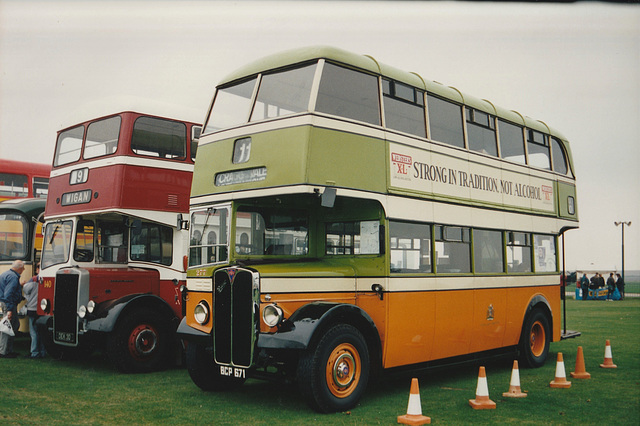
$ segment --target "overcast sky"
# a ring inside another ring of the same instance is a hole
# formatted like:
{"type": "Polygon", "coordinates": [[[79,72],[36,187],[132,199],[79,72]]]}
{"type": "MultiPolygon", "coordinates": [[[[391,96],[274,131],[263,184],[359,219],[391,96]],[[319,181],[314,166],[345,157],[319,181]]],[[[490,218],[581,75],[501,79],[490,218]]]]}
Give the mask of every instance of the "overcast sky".
{"type": "Polygon", "coordinates": [[[571,142],[578,183],[579,229],[566,234],[567,269],[621,269],[621,230],[613,221],[633,221],[631,228],[625,228],[625,269],[640,269],[640,6],[591,2],[568,4],[433,2],[339,2],[95,1],[63,1],[0,0],[0,157],[51,164],[56,134],[82,106],[122,95],[170,103],[189,112],[192,121],[203,121],[215,84],[233,70],[253,60],[272,53],[301,46],[324,44],[375,57],[378,61],[454,87],[463,92],[543,121],[563,133],[571,142]]]}

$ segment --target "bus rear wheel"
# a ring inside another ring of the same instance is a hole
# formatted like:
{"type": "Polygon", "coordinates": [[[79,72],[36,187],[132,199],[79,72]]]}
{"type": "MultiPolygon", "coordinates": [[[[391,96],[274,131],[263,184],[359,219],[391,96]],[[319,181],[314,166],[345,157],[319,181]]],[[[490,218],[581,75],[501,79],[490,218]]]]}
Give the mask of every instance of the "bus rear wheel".
{"type": "Polygon", "coordinates": [[[344,411],[354,407],[361,397],[367,385],[370,371],[370,362],[367,344],[363,336],[355,327],[345,324],[339,324],[329,329],[315,345],[307,350],[301,357],[298,364],[297,376],[299,388],[309,404],[314,410],[325,413],[344,411]]]}
{"type": "Polygon", "coordinates": [[[550,345],[551,335],[549,320],[546,314],[541,309],[537,309],[528,315],[524,325],[520,345],[520,357],[521,361],[526,367],[537,368],[545,364],[548,354],[550,345]]]}

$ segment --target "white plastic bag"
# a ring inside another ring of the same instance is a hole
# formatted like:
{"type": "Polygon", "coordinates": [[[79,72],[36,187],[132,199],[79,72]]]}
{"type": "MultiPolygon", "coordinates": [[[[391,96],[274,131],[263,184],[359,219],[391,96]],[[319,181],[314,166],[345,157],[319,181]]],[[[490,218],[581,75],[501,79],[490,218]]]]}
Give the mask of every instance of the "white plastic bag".
{"type": "Polygon", "coordinates": [[[9,335],[10,336],[15,336],[15,334],[9,318],[8,319],[5,315],[0,322],[0,333],[4,333],[9,335]]]}

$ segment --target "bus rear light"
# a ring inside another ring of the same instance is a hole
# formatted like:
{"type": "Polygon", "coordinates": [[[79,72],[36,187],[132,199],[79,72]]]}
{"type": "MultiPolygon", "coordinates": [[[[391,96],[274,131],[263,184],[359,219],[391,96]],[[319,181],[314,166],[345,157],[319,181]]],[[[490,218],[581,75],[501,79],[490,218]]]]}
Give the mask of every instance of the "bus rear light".
{"type": "Polygon", "coordinates": [[[204,325],[208,323],[210,315],[210,310],[209,306],[205,300],[199,302],[194,309],[194,318],[200,325],[204,325]]]}
{"type": "Polygon", "coordinates": [[[275,327],[279,325],[282,321],[284,316],[283,311],[280,307],[275,304],[271,304],[266,306],[263,310],[262,318],[266,325],[270,327],[275,327]]]}

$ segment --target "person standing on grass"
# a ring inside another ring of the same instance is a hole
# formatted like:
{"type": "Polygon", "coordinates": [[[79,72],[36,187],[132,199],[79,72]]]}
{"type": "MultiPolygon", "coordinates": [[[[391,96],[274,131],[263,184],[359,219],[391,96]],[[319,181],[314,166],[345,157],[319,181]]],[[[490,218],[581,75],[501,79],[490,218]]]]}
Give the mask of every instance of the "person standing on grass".
{"type": "Polygon", "coordinates": [[[580,284],[582,292],[582,300],[587,300],[589,291],[589,280],[585,272],[580,280],[580,284]]]}
{"type": "MultiPolygon", "coordinates": [[[[12,265],[11,269],[0,274],[0,309],[2,307],[3,315],[9,318],[12,327],[16,332],[19,327],[19,321],[17,311],[17,305],[22,299],[22,288],[20,284],[20,277],[25,268],[24,263],[20,260],[15,260],[12,265]]],[[[13,351],[14,336],[10,336],[5,333],[0,333],[0,358],[15,358],[18,354],[13,351]]]]}
{"type": "Polygon", "coordinates": [[[616,287],[616,283],[614,278],[614,274],[610,272],[610,275],[607,280],[607,289],[608,291],[607,296],[607,300],[612,300],[612,296],[616,287]]]}
{"type": "Polygon", "coordinates": [[[624,291],[625,283],[623,279],[619,273],[617,275],[618,278],[616,282],[616,285],[620,294],[620,300],[624,300],[624,291]]]}
{"type": "Polygon", "coordinates": [[[46,353],[45,351],[44,344],[38,332],[36,324],[38,317],[37,311],[38,295],[38,276],[40,267],[39,262],[36,266],[35,275],[23,285],[23,292],[26,299],[27,314],[29,318],[30,333],[31,341],[30,354],[25,355],[26,358],[36,359],[39,358],[44,358],[46,353]]]}

